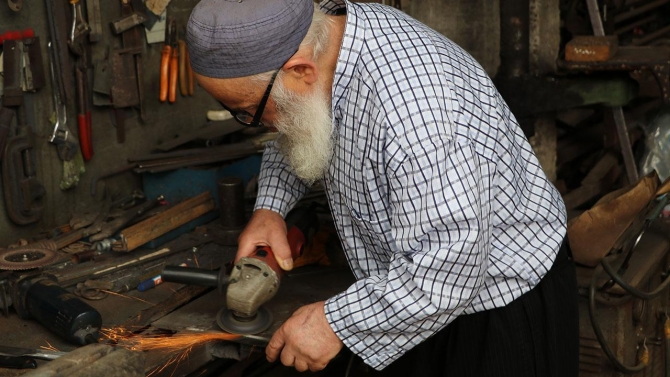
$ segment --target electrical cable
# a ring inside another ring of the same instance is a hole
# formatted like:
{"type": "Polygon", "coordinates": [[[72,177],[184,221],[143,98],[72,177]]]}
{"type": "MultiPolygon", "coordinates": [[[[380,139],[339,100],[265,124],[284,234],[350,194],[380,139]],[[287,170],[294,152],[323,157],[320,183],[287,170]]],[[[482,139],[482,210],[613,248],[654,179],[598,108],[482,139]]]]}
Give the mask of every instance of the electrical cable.
{"type": "Polygon", "coordinates": [[[654,290],[650,292],[644,292],[633,287],[623,280],[623,279],[613,268],[605,258],[603,258],[600,263],[609,276],[620,286],[626,291],[632,295],[641,299],[650,300],[657,296],[665,290],[670,284],[670,275],[654,290]]]}
{"type": "Polygon", "coordinates": [[[629,374],[634,374],[643,370],[647,365],[640,363],[632,367],[625,365],[618,360],[611,350],[609,346],[605,341],[604,336],[595,316],[595,297],[596,289],[595,289],[597,278],[599,274],[602,263],[595,268],[590,282],[589,289],[588,307],[589,317],[596,337],[603,351],[615,368],[624,373],[629,374]]]}

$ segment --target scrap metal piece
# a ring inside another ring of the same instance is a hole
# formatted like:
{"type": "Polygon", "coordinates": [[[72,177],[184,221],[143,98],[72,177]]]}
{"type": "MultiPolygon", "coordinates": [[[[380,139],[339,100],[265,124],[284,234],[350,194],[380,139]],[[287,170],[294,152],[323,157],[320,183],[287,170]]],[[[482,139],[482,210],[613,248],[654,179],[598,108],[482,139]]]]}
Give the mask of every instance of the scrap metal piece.
{"type": "Polygon", "coordinates": [[[57,258],[57,253],[53,250],[37,245],[37,246],[27,247],[29,246],[14,249],[10,249],[0,253],[0,269],[11,270],[25,270],[47,266],[57,258]]]}

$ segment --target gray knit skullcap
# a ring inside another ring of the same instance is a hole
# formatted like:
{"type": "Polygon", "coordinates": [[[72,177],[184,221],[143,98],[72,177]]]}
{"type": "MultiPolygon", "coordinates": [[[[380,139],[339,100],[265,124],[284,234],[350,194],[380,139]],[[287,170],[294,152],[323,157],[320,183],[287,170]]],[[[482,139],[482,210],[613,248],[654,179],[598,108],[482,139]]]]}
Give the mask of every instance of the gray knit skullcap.
{"type": "Polygon", "coordinates": [[[311,24],[315,3],[311,0],[202,0],[195,7],[188,22],[186,35],[192,68],[196,73],[213,78],[224,78],[243,77],[278,69],[297,51],[311,24]]]}

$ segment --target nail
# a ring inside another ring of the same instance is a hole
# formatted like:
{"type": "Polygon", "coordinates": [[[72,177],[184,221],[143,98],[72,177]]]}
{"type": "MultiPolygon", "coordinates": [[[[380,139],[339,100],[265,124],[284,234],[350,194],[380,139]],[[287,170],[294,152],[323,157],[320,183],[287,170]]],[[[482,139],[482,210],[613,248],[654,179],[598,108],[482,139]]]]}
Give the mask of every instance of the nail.
{"type": "Polygon", "coordinates": [[[291,270],[293,266],[293,260],[290,258],[286,258],[288,259],[283,260],[283,269],[286,270],[291,270]]]}

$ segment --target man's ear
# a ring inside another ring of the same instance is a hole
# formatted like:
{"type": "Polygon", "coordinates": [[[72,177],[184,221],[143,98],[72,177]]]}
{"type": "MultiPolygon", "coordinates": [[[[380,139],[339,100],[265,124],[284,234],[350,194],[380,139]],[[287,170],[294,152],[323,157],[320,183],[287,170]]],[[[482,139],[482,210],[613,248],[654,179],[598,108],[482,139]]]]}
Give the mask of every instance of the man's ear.
{"type": "Polygon", "coordinates": [[[301,81],[309,85],[314,84],[318,78],[318,72],[316,64],[311,60],[304,57],[294,56],[286,62],[282,68],[284,70],[284,74],[295,80],[301,81]]]}

